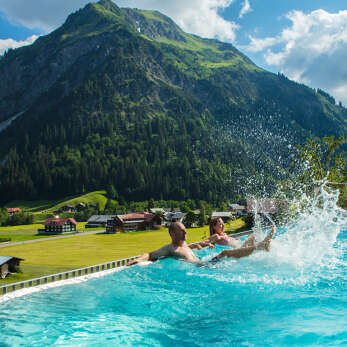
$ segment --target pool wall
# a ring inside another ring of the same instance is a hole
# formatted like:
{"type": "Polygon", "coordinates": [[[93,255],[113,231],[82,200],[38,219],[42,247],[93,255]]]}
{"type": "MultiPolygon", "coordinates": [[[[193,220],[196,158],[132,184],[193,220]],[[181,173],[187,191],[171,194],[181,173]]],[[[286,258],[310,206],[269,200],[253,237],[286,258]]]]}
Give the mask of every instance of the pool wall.
{"type": "Polygon", "coordinates": [[[0,286],[0,295],[2,295],[19,290],[30,288],[55,282],[80,277],[99,272],[117,268],[121,267],[125,265],[130,261],[138,257],[139,256],[131,256],[133,257],[123,259],[90,266],[59,273],[28,280],[9,284],[8,285],[0,286]]]}

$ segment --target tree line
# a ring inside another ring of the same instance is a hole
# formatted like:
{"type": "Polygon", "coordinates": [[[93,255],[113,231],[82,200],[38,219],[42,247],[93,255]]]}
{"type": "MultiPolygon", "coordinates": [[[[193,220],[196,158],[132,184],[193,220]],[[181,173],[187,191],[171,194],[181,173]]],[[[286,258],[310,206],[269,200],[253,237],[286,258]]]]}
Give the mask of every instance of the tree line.
{"type": "MultiPolygon", "coordinates": [[[[231,197],[233,190],[231,177],[232,167],[232,155],[235,151],[235,144],[230,144],[222,149],[222,153],[213,137],[218,137],[213,132],[214,127],[211,122],[193,112],[191,117],[177,117],[158,114],[144,116],[147,108],[134,105],[125,111],[115,101],[112,110],[81,114],[80,109],[66,117],[66,113],[59,110],[44,123],[39,120],[34,120],[19,122],[17,128],[9,129],[6,135],[19,139],[5,155],[4,165],[0,168],[0,199],[2,203],[16,199],[49,199],[114,187],[116,197],[128,201],[138,201],[150,198],[172,200],[200,199],[212,202],[223,201],[231,197]]],[[[180,98],[173,98],[170,108],[190,108],[180,98]]],[[[239,158],[247,165],[247,158],[239,158]]]]}

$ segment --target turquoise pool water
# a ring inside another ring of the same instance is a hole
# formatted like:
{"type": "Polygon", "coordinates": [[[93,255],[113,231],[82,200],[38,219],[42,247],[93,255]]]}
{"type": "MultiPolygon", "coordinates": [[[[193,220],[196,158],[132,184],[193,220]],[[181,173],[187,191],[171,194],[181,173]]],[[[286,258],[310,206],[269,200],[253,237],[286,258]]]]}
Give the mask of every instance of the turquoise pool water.
{"type": "MultiPolygon", "coordinates": [[[[50,289],[0,303],[0,346],[118,346],[289,346],[343,346],[347,345],[346,274],[346,233],[338,225],[330,226],[328,231],[320,222],[320,232],[310,226],[304,229],[298,224],[291,228],[279,230],[270,253],[259,252],[241,260],[227,260],[212,266],[200,267],[178,260],[166,259],[147,266],[135,266],[104,277],[77,284],[50,289]]],[[[198,253],[206,261],[224,248],[220,247],[216,250],[204,250],[198,253]]]]}

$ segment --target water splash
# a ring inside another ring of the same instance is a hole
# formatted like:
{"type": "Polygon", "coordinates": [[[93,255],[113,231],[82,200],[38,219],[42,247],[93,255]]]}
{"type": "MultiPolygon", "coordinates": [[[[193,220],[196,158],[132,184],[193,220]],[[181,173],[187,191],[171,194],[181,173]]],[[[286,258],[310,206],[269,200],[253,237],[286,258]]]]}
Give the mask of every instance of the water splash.
{"type": "Polygon", "coordinates": [[[323,183],[316,192],[316,194],[310,199],[305,195],[295,201],[293,206],[295,207],[297,218],[291,217],[291,222],[286,225],[286,231],[278,236],[275,242],[274,253],[277,255],[278,261],[294,264],[298,267],[305,268],[315,266],[317,267],[334,264],[337,260],[339,250],[336,246],[337,238],[340,231],[346,227],[347,223],[347,219],[344,210],[338,207],[337,203],[339,194],[338,190],[330,190],[326,189],[326,183],[323,183]]]}
{"type": "MultiPolygon", "coordinates": [[[[288,201],[288,210],[286,214],[286,223],[278,227],[275,237],[272,242],[270,252],[255,252],[250,257],[237,260],[225,260],[216,266],[223,271],[216,277],[221,281],[244,283],[271,283],[275,285],[314,285],[323,279],[329,283],[337,281],[342,281],[346,266],[343,255],[346,250],[346,245],[343,234],[347,228],[347,212],[337,205],[339,192],[328,187],[325,180],[311,196],[304,194],[300,197],[288,201]]],[[[253,228],[257,241],[261,240],[275,223],[274,217],[268,213],[258,214],[255,208],[255,223],[253,228]],[[264,228],[265,223],[268,227],[264,228]]]]}

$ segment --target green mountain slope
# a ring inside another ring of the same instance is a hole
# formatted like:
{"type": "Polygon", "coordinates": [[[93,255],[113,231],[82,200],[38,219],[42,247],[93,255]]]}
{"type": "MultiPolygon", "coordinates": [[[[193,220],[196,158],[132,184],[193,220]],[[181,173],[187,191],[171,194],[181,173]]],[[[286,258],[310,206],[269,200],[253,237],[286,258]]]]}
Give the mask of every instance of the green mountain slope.
{"type": "Polygon", "coordinates": [[[16,117],[8,128],[1,132],[0,145],[0,194],[2,201],[27,198],[56,197],[76,194],[114,186],[119,196],[127,200],[143,200],[149,198],[219,200],[239,196],[239,177],[265,174],[270,185],[283,173],[286,161],[278,163],[272,151],[285,158],[289,143],[294,145],[311,136],[342,135],[347,131],[346,109],[337,105],[328,95],[290,81],[285,76],[272,74],[259,68],[231,45],[214,40],[203,39],[183,32],[171,19],[157,12],[121,9],[109,0],[91,4],[69,16],[63,26],[29,46],[10,51],[0,61],[0,79],[5,82],[0,85],[0,122],[16,117]]]}

